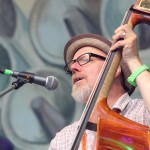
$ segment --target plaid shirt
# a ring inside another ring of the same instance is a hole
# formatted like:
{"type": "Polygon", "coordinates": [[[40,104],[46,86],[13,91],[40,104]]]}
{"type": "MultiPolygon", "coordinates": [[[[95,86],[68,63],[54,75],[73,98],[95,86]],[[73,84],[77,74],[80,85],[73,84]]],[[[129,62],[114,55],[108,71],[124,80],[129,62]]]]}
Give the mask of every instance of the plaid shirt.
{"type": "MultiPolygon", "coordinates": [[[[127,118],[134,121],[147,126],[150,126],[150,114],[147,110],[144,104],[143,100],[139,99],[131,99],[127,93],[123,94],[114,105],[111,109],[120,110],[120,115],[122,115],[127,118]]],[[[78,121],[74,123],[68,126],[67,126],[58,133],[57,132],[56,136],[51,142],[48,150],[70,150],[74,140],[74,138],[76,134],[78,125],[78,121]]],[[[87,140],[87,150],[89,150],[93,149],[93,145],[94,141],[95,133],[94,131],[86,130],[87,140]]],[[[78,150],[82,150],[81,145],[81,143],[78,150]]]]}

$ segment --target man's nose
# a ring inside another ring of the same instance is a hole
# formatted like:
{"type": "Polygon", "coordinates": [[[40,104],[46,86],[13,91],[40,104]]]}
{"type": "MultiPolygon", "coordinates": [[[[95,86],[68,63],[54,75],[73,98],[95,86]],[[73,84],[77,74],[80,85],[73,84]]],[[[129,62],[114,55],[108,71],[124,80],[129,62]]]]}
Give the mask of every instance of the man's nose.
{"type": "Polygon", "coordinates": [[[81,66],[79,65],[77,61],[73,63],[70,67],[71,72],[73,73],[77,71],[80,71],[81,70],[81,66]]]}

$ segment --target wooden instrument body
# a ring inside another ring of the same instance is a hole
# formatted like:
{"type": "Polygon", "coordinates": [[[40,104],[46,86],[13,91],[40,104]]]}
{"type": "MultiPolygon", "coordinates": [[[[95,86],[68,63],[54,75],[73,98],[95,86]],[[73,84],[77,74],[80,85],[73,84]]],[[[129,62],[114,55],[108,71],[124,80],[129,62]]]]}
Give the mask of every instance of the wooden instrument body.
{"type": "Polygon", "coordinates": [[[139,124],[128,119],[114,112],[110,109],[106,103],[106,99],[104,99],[100,101],[99,102],[96,107],[97,107],[97,110],[99,110],[99,118],[97,124],[97,136],[96,134],[97,139],[96,146],[96,150],[149,150],[150,148],[150,134],[149,127],[139,124]]]}

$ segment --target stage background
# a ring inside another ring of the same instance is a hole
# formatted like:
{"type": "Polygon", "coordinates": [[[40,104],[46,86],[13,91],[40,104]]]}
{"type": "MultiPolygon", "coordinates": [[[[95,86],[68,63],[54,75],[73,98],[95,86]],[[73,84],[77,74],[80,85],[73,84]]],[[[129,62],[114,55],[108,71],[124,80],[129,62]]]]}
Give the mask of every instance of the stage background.
{"type": "MultiPolygon", "coordinates": [[[[59,85],[57,89],[53,91],[49,91],[45,88],[34,84],[27,84],[17,90],[15,90],[0,98],[0,136],[5,138],[13,144],[16,150],[47,150],[50,140],[54,137],[55,133],[65,126],[73,122],[79,118],[83,109],[83,106],[73,101],[72,97],[70,96],[71,88],[70,76],[66,75],[63,69],[64,65],[63,58],[63,48],[65,44],[72,36],[83,33],[96,33],[102,35],[111,40],[111,37],[114,31],[120,24],[127,9],[134,4],[135,0],[0,0],[0,68],[5,68],[20,71],[26,71],[35,73],[39,75],[50,76],[56,76],[59,80],[59,85]]],[[[150,47],[149,37],[150,37],[149,25],[139,25],[134,29],[138,36],[140,54],[144,62],[150,67],[149,57],[150,47]]],[[[7,89],[16,80],[8,76],[0,75],[0,91],[7,89]]],[[[140,96],[137,89],[132,96],[134,97],[140,96]]]]}

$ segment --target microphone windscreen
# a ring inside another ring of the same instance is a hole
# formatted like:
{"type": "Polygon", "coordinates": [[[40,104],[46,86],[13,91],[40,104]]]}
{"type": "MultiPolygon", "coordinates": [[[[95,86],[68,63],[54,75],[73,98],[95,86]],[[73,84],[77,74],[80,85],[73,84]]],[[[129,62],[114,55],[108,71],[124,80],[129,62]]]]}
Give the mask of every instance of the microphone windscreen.
{"type": "Polygon", "coordinates": [[[56,77],[52,76],[48,76],[47,79],[45,86],[47,89],[52,90],[56,89],[58,86],[58,79],[56,77]]]}

